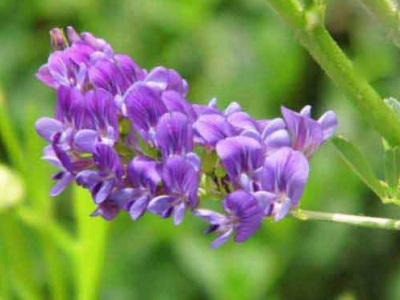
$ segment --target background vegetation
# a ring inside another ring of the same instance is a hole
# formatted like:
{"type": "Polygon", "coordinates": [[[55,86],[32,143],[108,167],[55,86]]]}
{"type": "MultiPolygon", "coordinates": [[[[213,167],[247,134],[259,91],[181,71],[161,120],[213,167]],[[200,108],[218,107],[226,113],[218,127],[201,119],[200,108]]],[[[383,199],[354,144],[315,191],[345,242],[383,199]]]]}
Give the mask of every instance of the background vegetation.
{"type": "MultiPolygon", "coordinates": [[[[39,159],[44,142],[34,132],[34,122],[38,117],[52,114],[55,93],[33,77],[50,52],[48,33],[51,28],[71,25],[80,31],[89,31],[109,41],[116,51],[129,54],[144,68],[162,65],[178,70],[190,83],[189,101],[206,103],[213,97],[218,97],[220,108],[235,100],[256,118],[270,118],[278,116],[281,104],[296,110],[311,103],[315,117],[328,109],[336,110],[339,120],[339,132],[358,144],[379,171],[378,160],[382,154],[380,137],[365,123],[366,116],[360,116],[340,90],[335,87],[299,44],[290,28],[273,12],[264,0],[71,0],[49,1],[1,0],[0,8],[0,106],[7,107],[8,114],[0,116],[0,122],[10,119],[13,125],[0,142],[0,162],[21,177],[24,191],[20,206],[30,206],[40,213],[41,221],[30,221],[36,226],[27,226],[15,212],[16,207],[4,207],[11,195],[20,191],[19,184],[13,181],[0,189],[0,299],[35,299],[35,295],[44,295],[45,299],[71,299],[78,268],[71,268],[64,252],[50,244],[47,229],[54,217],[73,233],[75,229],[71,190],[56,199],[48,197],[53,169],[39,159]],[[13,138],[11,129],[15,130],[18,139],[13,138]]],[[[190,216],[179,227],[150,214],[134,223],[123,213],[110,226],[98,293],[100,299],[400,299],[400,237],[399,233],[316,222],[303,222],[288,218],[278,223],[265,223],[260,231],[245,244],[230,243],[217,250],[209,250],[210,239],[201,233],[206,224],[190,216]]],[[[394,47],[385,32],[356,0],[330,0],[328,4],[327,27],[335,39],[382,96],[400,97],[399,49],[394,47]]],[[[300,205],[305,209],[399,218],[399,208],[382,205],[348,168],[328,142],[311,160],[311,177],[300,205]]],[[[96,271],[99,264],[89,259],[97,246],[95,242],[88,245],[82,261],[87,269],[96,271]]],[[[88,218],[92,208],[89,202],[84,216],[91,222],[104,222],[88,218]]],[[[99,233],[95,227],[88,234],[93,241],[99,233]]],[[[5,173],[0,168],[0,182],[5,173]]]]}

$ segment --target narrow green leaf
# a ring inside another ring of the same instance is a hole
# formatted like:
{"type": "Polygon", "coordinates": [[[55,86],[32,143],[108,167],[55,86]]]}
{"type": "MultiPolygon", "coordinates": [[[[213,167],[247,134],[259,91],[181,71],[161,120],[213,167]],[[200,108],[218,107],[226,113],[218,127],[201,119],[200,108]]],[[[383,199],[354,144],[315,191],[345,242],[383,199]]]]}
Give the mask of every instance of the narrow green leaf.
{"type": "Polygon", "coordinates": [[[359,177],[376,195],[382,199],[385,198],[385,193],[384,189],[381,185],[380,182],[369,163],[355,145],[345,139],[341,137],[333,137],[332,141],[334,145],[339,152],[341,156],[348,165],[359,177]]]}
{"type": "Polygon", "coordinates": [[[396,147],[385,150],[384,159],[384,170],[385,180],[388,185],[388,191],[391,198],[396,198],[400,173],[400,147],[396,147]]]}
{"type": "Polygon", "coordinates": [[[78,245],[75,260],[76,284],[77,294],[76,299],[81,300],[90,300],[98,298],[102,269],[104,262],[105,251],[107,243],[107,234],[110,223],[99,217],[97,218],[89,217],[95,208],[89,192],[81,187],[74,185],[73,190],[74,211],[77,224],[78,245]]]}

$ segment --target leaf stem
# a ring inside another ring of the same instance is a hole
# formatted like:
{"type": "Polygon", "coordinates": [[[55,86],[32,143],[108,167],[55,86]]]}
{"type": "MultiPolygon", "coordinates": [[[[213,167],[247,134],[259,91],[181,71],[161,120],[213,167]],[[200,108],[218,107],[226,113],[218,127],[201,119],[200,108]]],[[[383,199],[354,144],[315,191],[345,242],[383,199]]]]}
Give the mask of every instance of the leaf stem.
{"type": "Polygon", "coordinates": [[[400,145],[400,136],[399,132],[400,124],[400,120],[390,108],[383,104],[381,97],[355,69],[352,63],[343,52],[330,35],[323,25],[324,21],[325,5],[314,6],[308,10],[303,10],[300,4],[295,5],[296,1],[267,0],[271,7],[277,11],[283,18],[294,30],[299,40],[302,44],[336,85],[344,91],[359,111],[374,128],[392,145],[400,145]]]}
{"type": "Polygon", "coordinates": [[[314,211],[302,210],[299,209],[291,213],[296,218],[303,221],[313,220],[322,221],[327,221],[346,224],[353,225],[361,227],[365,227],[381,229],[394,230],[400,230],[400,220],[362,216],[352,215],[337,213],[331,213],[314,211]]]}

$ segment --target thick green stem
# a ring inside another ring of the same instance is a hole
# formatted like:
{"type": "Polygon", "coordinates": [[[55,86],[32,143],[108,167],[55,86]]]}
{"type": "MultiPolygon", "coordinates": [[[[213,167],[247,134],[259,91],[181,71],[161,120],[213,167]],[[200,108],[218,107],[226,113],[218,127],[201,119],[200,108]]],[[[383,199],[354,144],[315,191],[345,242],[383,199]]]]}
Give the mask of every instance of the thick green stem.
{"type": "Polygon", "coordinates": [[[392,230],[400,230],[400,220],[381,218],[370,217],[362,216],[350,215],[338,213],[330,213],[313,211],[303,210],[298,209],[291,214],[298,219],[305,221],[311,220],[324,221],[328,221],[332,222],[341,223],[363,227],[392,230]]]}
{"type": "Polygon", "coordinates": [[[338,87],[344,90],[359,111],[382,136],[392,145],[400,145],[400,120],[396,117],[395,113],[384,104],[381,97],[355,69],[352,63],[338,46],[323,25],[324,9],[323,5],[316,6],[311,9],[306,11],[302,9],[300,5],[295,5],[293,1],[271,0],[267,0],[270,5],[289,23],[294,30],[299,40],[317,62],[338,87]]]}
{"type": "Polygon", "coordinates": [[[400,47],[400,14],[395,1],[389,0],[359,0],[371,13],[378,21],[384,25],[388,32],[390,37],[397,47],[400,47]]]}

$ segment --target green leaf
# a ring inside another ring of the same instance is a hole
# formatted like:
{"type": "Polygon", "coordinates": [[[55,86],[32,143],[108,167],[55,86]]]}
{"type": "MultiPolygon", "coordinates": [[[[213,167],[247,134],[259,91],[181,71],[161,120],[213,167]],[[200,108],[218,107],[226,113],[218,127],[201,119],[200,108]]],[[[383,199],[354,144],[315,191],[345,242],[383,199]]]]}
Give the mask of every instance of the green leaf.
{"type": "Polygon", "coordinates": [[[341,156],[348,165],[359,177],[376,195],[382,199],[386,197],[384,189],[369,163],[362,154],[357,147],[350,142],[345,139],[341,137],[335,137],[331,140],[341,156]]]}
{"type": "Polygon", "coordinates": [[[398,185],[400,173],[400,147],[393,147],[395,148],[386,149],[384,155],[384,170],[385,180],[388,186],[388,193],[391,198],[396,198],[398,189],[398,185]]]}

